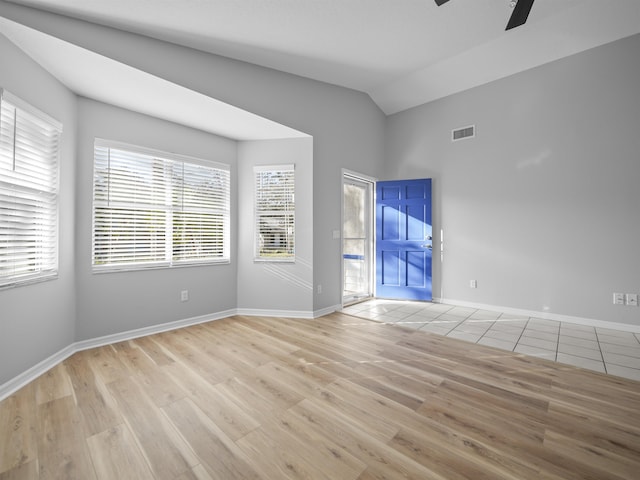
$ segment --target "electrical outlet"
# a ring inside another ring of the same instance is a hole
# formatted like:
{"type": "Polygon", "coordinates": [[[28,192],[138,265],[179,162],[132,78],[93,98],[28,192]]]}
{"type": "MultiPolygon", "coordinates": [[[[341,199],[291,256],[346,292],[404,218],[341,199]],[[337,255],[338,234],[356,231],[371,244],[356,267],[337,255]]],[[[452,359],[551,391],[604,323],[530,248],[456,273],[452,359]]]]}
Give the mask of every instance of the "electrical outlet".
{"type": "Polygon", "coordinates": [[[627,306],[638,306],[638,294],[627,293],[625,296],[627,306]]]}
{"type": "Polygon", "coordinates": [[[623,293],[613,293],[613,304],[618,305],[625,305],[625,297],[623,293]]]}
{"type": "Polygon", "coordinates": [[[322,286],[323,285],[319,284],[317,286],[317,294],[322,294],[322,286]]]}
{"type": "Polygon", "coordinates": [[[477,280],[470,280],[469,285],[470,288],[477,288],[477,280]]]}
{"type": "Polygon", "coordinates": [[[188,290],[184,290],[182,291],[181,292],[181,302],[185,302],[189,300],[189,295],[188,290]]]}

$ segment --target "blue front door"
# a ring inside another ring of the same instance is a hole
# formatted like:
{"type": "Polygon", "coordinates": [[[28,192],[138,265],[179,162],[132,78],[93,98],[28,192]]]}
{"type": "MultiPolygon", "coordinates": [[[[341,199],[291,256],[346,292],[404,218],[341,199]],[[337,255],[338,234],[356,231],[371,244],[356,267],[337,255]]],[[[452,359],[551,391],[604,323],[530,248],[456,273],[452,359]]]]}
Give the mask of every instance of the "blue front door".
{"type": "Polygon", "coordinates": [[[417,180],[387,181],[378,182],[376,186],[376,297],[428,301],[432,300],[432,232],[431,209],[431,179],[419,179],[417,180]]]}

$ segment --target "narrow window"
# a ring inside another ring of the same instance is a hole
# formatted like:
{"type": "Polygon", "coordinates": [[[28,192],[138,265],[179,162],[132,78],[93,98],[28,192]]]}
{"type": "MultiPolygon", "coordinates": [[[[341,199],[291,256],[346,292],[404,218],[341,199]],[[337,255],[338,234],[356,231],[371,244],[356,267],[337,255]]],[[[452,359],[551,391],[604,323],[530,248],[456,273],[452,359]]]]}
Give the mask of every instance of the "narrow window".
{"type": "Polygon", "coordinates": [[[58,273],[58,168],[59,148],[62,125],[54,119],[4,90],[0,88],[0,288],[56,278],[58,273]]]}
{"type": "Polygon", "coordinates": [[[97,272],[127,269],[135,269],[229,262],[230,175],[228,166],[211,162],[114,142],[96,139],[94,151],[93,245],[93,270],[97,272]]]}
{"type": "Polygon", "coordinates": [[[295,198],[294,194],[295,186],[294,165],[279,165],[275,166],[254,166],[255,182],[255,259],[259,261],[282,261],[293,262],[295,258],[295,198]]]}

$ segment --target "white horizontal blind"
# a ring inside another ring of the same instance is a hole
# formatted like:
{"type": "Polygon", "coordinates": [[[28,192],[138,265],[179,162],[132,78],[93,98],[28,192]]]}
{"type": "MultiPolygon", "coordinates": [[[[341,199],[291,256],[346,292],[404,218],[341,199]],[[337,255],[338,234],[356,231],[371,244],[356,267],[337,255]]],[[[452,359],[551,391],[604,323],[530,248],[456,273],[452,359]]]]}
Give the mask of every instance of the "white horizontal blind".
{"type": "Polygon", "coordinates": [[[229,167],[142,148],[96,139],[94,164],[93,245],[93,263],[94,271],[176,266],[182,264],[198,264],[229,261],[229,216],[230,182],[229,167]]]}
{"type": "Polygon", "coordinates": [[[215,169],[195,164],[182,163],[173,167],[182,167],[180,171],[175,172],[176,185],[180,188],[174,188],[174,224],[173,257],[174,261],[186,261],[203,258],[229,258],[228,248],[229,216],[229,170],[215,169]]]}
{"type": "Polygon", "coordinates": [[[255,243],[256,247],[255,258],[259,260],[286,261],[295,261],[295,177],[293,165],[277,165],[275,166],[254,166],[255,184],[255,243]]]}
{"type": "Polygon", "coordinates": [[[56,277],[58,270],[58,164],[60,137],[63,128],[60,123],[4,90],[0,90],[0,288],[28,283],[56,277]]]}

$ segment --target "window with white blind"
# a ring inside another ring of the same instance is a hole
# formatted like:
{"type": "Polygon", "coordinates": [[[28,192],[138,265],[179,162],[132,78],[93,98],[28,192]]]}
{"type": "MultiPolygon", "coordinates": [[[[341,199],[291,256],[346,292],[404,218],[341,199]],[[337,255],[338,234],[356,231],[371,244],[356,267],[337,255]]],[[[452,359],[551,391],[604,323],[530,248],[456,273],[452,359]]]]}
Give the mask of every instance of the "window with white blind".
{"type": "Polygon", "coordinates": [[[100,139],[96,139],[94,150],[93,247],[93,268],[94,272],[229,262],[230,171],[228,165],[201,160],[100,139]]]}
{"type": "Polygon", "coordinates": [[[58,272],[58,166],[59,148],[62,125],[54,119],[4,90],[0,88],[0,288],[8,287],[55,278],[58,272]]]}
{"type": "Polygon", "coordinates": [[[294,165],[278,165],[274,166],[254,166],[255,182],[255,259],[261,261],[295,261],[295,198],[294,194],[295,184],[294,165]]]}

